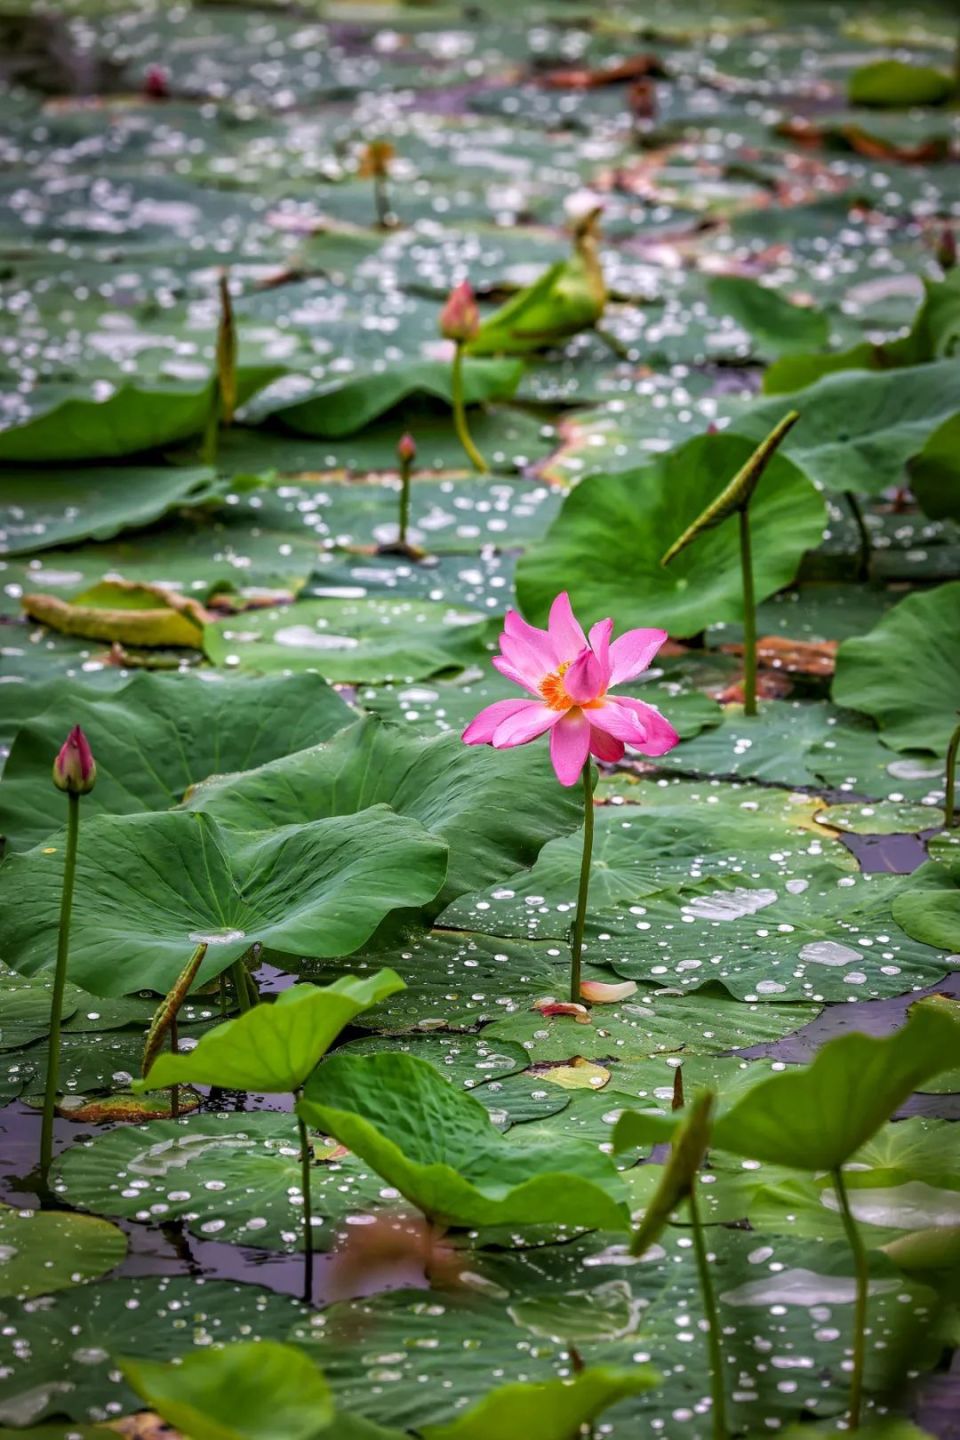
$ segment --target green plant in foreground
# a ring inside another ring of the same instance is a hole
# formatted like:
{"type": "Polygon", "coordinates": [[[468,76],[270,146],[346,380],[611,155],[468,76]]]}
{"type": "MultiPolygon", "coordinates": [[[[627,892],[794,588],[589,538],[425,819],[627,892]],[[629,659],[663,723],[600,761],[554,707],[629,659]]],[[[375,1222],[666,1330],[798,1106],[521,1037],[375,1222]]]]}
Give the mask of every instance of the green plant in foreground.
{"type": "MultiPolygon", "coordinates": [[[[299,1102],[307,1079],[340,1031],[361,1011],[406,987],[395,971],[385,969],[366,979],[346,975],[327,988],[300,984],[282,993],[274,1003],[258,1005],[206,1034],[188,1054],[160,1054],[144,1078],[133,1083],[136,1093],[189,1082],[264,1093],[287,1093],[299,1102]]],[[[305,1262],[304,1299],[311,1301],[313,1261],[310,1175],[312,1152],[304,1119],[298,1106],[297,1120],[301,1155],[305,1262]]]]}
{"type": "Polygon", "coordinates": [[[401,1194],[437,1227],[548,1224],[623,1229],[628,1219],[622,1181],[609,1158],[592,1144],[578,1139],[516,1139],[500,1134],[480,1100],[454,1087],[431,1063],[409,1054],[386,1052],[360,1055],[342,1051],[330,1057],[311,1074],[297,1107],[299,1117],[337,1139],[401,1194]]]}
{"type": "Polygon", "coordinates": [[[956,799],[956,778],[958,754],[960,747],[960,723],[954,730],[949,742],[946,756],[945,779],[945,828],[953,828],[958,822],[956,799]]]}
{"type": "MultiPolygon", "coordinates": [[[[335,1410],[329,1385],[319,1368],[296,1346],[269,1341],[254,1341],[195,1352],[169,1364],[124,1357],[118,1362],[128,1383],[162,1418],[196,1440],[308,1440],[329,1434],[332,1440],[403,1440],[404,1433],[335,1410]]],[[[518,1440],[578,1440],[583,1428],[612,1405],[655,1387],[660,1377],[648,1367],[597,1366],[584,1369],[568,1380],[505,1384],[449,1422],[420,1428],[423,1440],[518,1440]]]]}
{"type": "MultiPolygon", "coordinates": [[[[714,1440],[725,1440],[728,1434],[725,1389],[718,1313],[704,1231],[697,1200],[697,1176],[710,1142],[712,1112],[716,1097],[713,1091],[704,1091],[697,1095],[683,1118],[672,1143],[671,1153],[658,1186],[631,1241],[631,1253],[639,1258],[654,1244],[676,1208],[686,1201],[691,1224],[699,1284],[706,1322],[711,1386],[711,1417],[714,1440]]],[[[675,1110],[683,1106],[682,1070],[677,1069],[675,1079],[675,1110]]],[[[615,1133],[615,1148],[625,1148],[619,1124],[615,1133]]]]}
{"type": "MultiPolygon", "coordinates": [[[[830,1174],[843,1224],[853,1258],[856,1284],[849,1427],[858,1430],[862,1418],[869,1280],[869,1257],[851,1208],[843,1168],[913,1092],[936,1075],[955,1067],[960,1039],[960,1003],[933,996],[915,1003],[904,1028],[883,1039],[857,1033],[841,1036],[827,1043],[808,1067],[772,1076],[756,1085],[714,1121],[709,1146],[761,1162],[830,1174]]],[[[614,1144],[617,1149],[671,1139],[685,1121],[660,1113],[625,1112],[615,1125],[614,1144]]]]}
{"type": "Polygon", "coordinates": [[[54,761],[52,776],[54,785],[68,796],[68,814],[56,960],[51,1003],[47,1068],[41,1132],[40,1159],[40,1178],[46,1188],[52,1158],[53,1126],[58,1084],[63,1002],[67,973],[71,920],[78,848],[80,796],[92,792],[96,779],[96,764],[86,736],[80,726],[74,726],[54,761]]]}
{"type": "Polygon", "coordinates": [[[464,350],[478,332],[480,325],[479,312],[472,288],[468,281],[463,281],[452,290],[440,314],[439,327],[441,335],[454,343],[451,378],[451,393],[454,423],[458,438],[474,469],[480,473],[488,473],[489,467],[470,436],[465,409],[463,371],[464,350]]]}
{"type": "Polygon", "coordinates": [[[787,434],[800,417],[798,411],[790,411],[777,424],[720,494],[688,527],[662,557],[661,563],[664,567],[702,533],[720,524],[734,514],[738,516],[743,603],[744,655],[744,713],[749,717],[757,714],[757,648],[756,609],[749,509],[754,493],[765,468],[787,434]]]}

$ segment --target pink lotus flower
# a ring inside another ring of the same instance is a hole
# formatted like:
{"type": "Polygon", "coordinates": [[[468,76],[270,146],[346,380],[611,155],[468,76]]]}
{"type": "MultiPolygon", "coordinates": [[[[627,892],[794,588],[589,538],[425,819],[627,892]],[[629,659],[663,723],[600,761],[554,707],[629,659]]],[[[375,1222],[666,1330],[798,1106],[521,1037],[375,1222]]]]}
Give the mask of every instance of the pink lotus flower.
{"type": "Polygon", "coordinates": [[[610,695],[609,688],[640,676],[668,636],[661,629],[633,629],[611,642],[613,620],[605,619],[592,626],[587,637],[575,617],[566,591],[554,599],[546,632],[527,623],[516,611],[507,611],[498,654],[491,663],[503,675],[525,689],[536,698],[498,701],[483,709],[463,731],[463,742],[505,748],[524,744],[549,731],[551,760],[560,783],[570,787],[578,781],[590,754],[605,762],[621,760],[627,744],[649,756],[663,755],[679,742],[676,731],[654,706],[630,697],[610,695]]]}
{"type": "Polygon", "coordinates": [[[480,317],[473,290],[468,281],[463,281],[452,290],[440,313],[439,322],[440,333],[444,338],[463,344],[473,339],[480,327],[480,317]]]}
{"type": "Polygon", "coordinates": [[[53,770],[53,780],[56,787],[69,793],[84,794],[92,790],[96,779],[96,765],[89,744],[81,727],[74,726],[54,761],[53,770]]]}

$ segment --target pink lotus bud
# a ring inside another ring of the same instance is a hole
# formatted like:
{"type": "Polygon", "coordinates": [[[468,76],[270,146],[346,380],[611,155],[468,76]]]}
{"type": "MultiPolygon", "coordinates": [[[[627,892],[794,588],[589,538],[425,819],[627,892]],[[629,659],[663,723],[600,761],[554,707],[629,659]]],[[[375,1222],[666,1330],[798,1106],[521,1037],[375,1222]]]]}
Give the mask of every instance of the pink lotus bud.
{"type": "Polygon", "coordinates": [[[474,338],[480,328],[480,316],[471,285],[468,281],[463,281],[452,290],[440,314],[439,327],[441,335],[445,338],[463,344],[474,338]]]}
{"type": "Polygon", "coordinates": [[[87,794],[93,789],[96,778],[96,764],[86,737],[80,726],[75,726],[70,732],[53,765],[53,780],[58,789],[75,794],[87,794]]]}
{"type": "Polygon", "coordinates": [[[956,232],[950,226],[944,226],[940,234],[936,247],[936,258],[944,271],[948,271],[956,267],[958,260],[958,248],[956,232]]]}
{"type": "Polygon", "coordinates": [[[619,983],[608,983],[587,980],[581,983],[580,992],[583,998],[593,1004],[615,1003],[625,999],[634,994],[638,988],[635,981],[626,981],[619,983]]]}
{"type": "Polygon", "coordinates": [[[412,435],[406,431],[401,437],[397,445],[397,453],[398,457],[402,463],[407,464],[412,463],[416,456],[416,444],[412,435]]]}
{"type": "Polygon", "coordinates": [[[150,65],[144,73],[143,86],[143,95],[150,99],[157,100],[169,98],[170,94],[168,73],[165,68],[159,65],[150,65]]]}
{"type": "Polygon", "coordinates": [[[574,1017],[577,1023],[584,1024],[591,1024],[589,1012],[584,1005],[572,1002],[559,1002],[550,998],[546,998],[535,1002],[532,1008],[545,1016],[567,1015],[574,1017]]]}

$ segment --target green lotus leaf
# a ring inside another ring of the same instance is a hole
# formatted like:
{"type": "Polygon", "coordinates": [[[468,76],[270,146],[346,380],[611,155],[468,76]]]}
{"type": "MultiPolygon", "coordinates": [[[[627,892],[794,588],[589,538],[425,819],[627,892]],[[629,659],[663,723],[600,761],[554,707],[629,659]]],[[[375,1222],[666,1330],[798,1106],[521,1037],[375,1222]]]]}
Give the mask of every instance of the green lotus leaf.
{"type": "Polygon", "coordinates": [[[26,470],[6,472],[3,479],[3,501],[0,507],[0,553],[11,555],[33,553],[87,539],[108,539],[124,531],[149,525],[172,511],[202,505],[223,494],[213,468],[112,468],[97,467],[92,473],[26,470]]]}
{"type": "MultiPolygon", "coordinates": [[[[119,1124],[97,1135],[89,1145],[72,1145],[54,1162],[53,1181],[58,1197],[69,1205],[129,1222],[178,1224],[201,1241],[211,1240],[285,1255],[304,1249],[301,1157],[295,1120],[287,1112],[215,1113],[205,1110],[176,1120],[154,1119],[141,1124],[119,1124]]],[[[353,1214],[378,1212],[385,1207],[380,1178],[358,1160],[331,1154],[333,1145],[313,1144],[315,1163],[311,1167],[312,1247],[317,1253],[332,1248],[353,1214]]]]}
{"type": "Polygon", "coordinates": [[[535,1010],[518,1009],[486,1027],[484,1034],[489,1043],[506,1042],[523,1045],[532,1064],[566,1062],[576,1055],[601,1061],[612,1055],[625,1062],[678,1050],[693,1055],[715,1054],[733,1048],[747,1048],[783,1037],[813,1020],[821,1012],[819,1004],[735,1001],[723,985],[711,982],[686,995],[654,985],[639,986],[637,992],[619,1004],[602,1006],[596,1025],[589,1027],[566,1015],[546,1016],[535,1010]]]}
{"type": "Polygon", "coordinates": [[[933,519],[960,520],[960,469],[957,458],[960,453],[960,413],[947,420],[931,434],[923,448],[910,462],[909,469],[911,490],[926,515],[933,519]]]}
{"type": "MultiPolygon", "coordinates": [[[[859,342],[848,350],[826,354],[788,355],[774,363],[764,374],[763,388],[765,394],[779,394],[798,390],[812,384],[825,375],[848,370],[885,370],[920,365],[947,358],[955,352],[960,341],[960,271],[949,271],[941,281],[923,278],[923,299],[907,335],[884,342],[859,342]]],[[[921,454],[925,455],[935,440],[952,422],[934,432],[921,454]]],[[[911,475],[915,480],[920,457],[911,462],[911,475]]]]}
{"type": "Polygon", "coordinates": [[[257,673],[319,671],[331,682],[381,683],[386,680],[416,680],[486,662],[490,654],[485,644],[489,621],[479,610],[457,608],[428,598],[367,596],[352,598],[305,599],[279,609],[263,610],[207,626],[203,646],[211,662],[257,673]]]}
{"type": "MultiPolygon", "coordinates": [[[[102,811],[113,814],[166,809],[177,804],[194,785],[214,774],[253,768],[332,735],[351,720],[353,713],[318,674],[257,678],[143,673],[113,694],[95,696],[64,680],[37,715],[19,729],[0,782],[0,828],[12,849],[27,849],[60,827],[64,820],[63,798],[50,783],[51,763],[71,725],[81,724],[97,761],[97,784],[84,803],[84,816],[102,811]]],[[[317,819],[317,811],[300,819],[317,819]]]]}
{"type": "Polygon", "coordinates": [[[852,105],[874,106],[882,108],[907,109],[918,106],[943,104],[956,93],[956,81],[948,72],[929,66],[913,64],[896,59],[884,59],[860,66],[849,75],[848,98],[852,105]]]}
{"type": "Polygon", "coordinates": [[[903,483],[905,465],[922,450],[933,432],[960,410],[960,369],[953,358],[886,372],[854,370],[823,376],[798,395],[770,396],[734,414],[729,429],[758,443],[789,410],[798,408],[802,417],[783,446],[782,454],[801,468],[817,486],[826,491],[879,495],[889,487],[903,483]]]}
{"type": "MultiPolygon", "coordinates": [[[[935,1440],[928,1431],[922,1430],[909,1421],[895,1417],[869,1422],[857,1430],[861,1440],[935,1440]]],[[[848,1428],[839,1429],[829,1423],[825,1426],[804,1424],[792,1426],[781,1432],[781,1440],[846,1440],[850,1433],[848,1428]]]]}
{"type": "Polygon", "coordinates": [[[845,640],[838,651],[832,694],[836,703],[866,713],[875,721],[886,744],[897,750],[921,750],[943,755],[960,716],[960,648],[956,643],[960,628],[960,580],[906,596],[867,633],[845,640]]]}
{"type": "Polygon", "coordinates": [[[348,1147],[433,1221],[460,1226],[557,1223],[578,1227],[623,1227],[627,1212],[612,1163],[592,1146],[575,1140],[542,1144],[527,1136],[516,1142],[496,1131],[485,1108],[474,1098],[450,1086],[431,1065],[410,1055],[388,1053],[332,1056],[313,1074],[297,1107],[301,1117],[348,1147]]]}
{"type": "Polygon", "coordinates": [[[386,969],[366,978],[346,976],[326,988],[300,984],[282,992],[272,1004],[261,1004],[207,1033],[188,1054],[160,1054],[145,1079],[134,1083],[137,1092],[183,1083],[203,1084],[267,1093],[291,1093],[300,1089],[341,1030],[361,1011],[405,987],[397,973],[386,969]]]}
{"type": "MultiPolygon", "coordinates": [[[[253,835],[223,829],[207,816],[185,812],[95,817],[81,827],[69,964],[69,978],[94,994],[121,995],[146,988],[166,994],[198,943],[209,945],[196,984],[216,976],[257,941],[285,953],[318,957],[348,954],[357,949],[392,910],[427,904],[440,890],[446,871],[446,847],[414,821],[394,814],[387,806],[374,806],[364,812],[253,835]]],[[[52,842],[6,860],[0,868],[0,922],[6,962],[24,975],[49,971],[53,965],[63,861],[62,839],[52,836],[52,842]]]]}
{"type": "Polygon", "coordinates": [[[608,1408],[627,1397],[644,1393],[658,1384],[658,1373],[645,1365],[621,1370],[613,1367],[590,1366],[567,1380],[508,1384],[494,1391],[464,1414],[446,1424],[424,1426],[421,1431],[424,1440],[488,1440],[495,1435],[498,1440],[530,1440],[531,1435],[540,1440],[571,1440],[608,1408]]]}
{"type": "Polygon", "coordinates": [[[296,752],[240,774],[217,776],[194,789],[187,802],[190,808],[212,815],[219,823],[250,831],[302,822],[329,815],[347,815],[386,802],[398,813],[417,821],[449,847],[447,879],[436,904],[442,906],[479,882],[492,883],[535,860],[546,841],[583,823],[579,800],[557,784],[544,746],[537,753],[466,748],[454,734],[423,737],[386,725],[371,715],[322,745],[296,752]]]}
{"type": "Polygon", "coordinates": [[[930,861],[914,872],[906,889],[894,901],[893,914],[898,924],[914,939],[953,952],[954,959],[960,950],[960,863],[930,861]]]}
{"type": "MultiPolygon", "coordinates": [[[[571,493],[543,542],[530,548],[517,567],[519,601],[531,621],[542,622],[558,589],[567,588],[576,612],[592,619],[614,614],[619,628],[662,626],[677,636],[693,635],[709,624],[741,620],[743,611],[737,527],[723,525],[709,531],[665,569],[660,562],[667,548],[714,502],[724,482],[750,460],[756,444],[726,433],[699,437],[638,470],[587,478],[571,493]]],[[[820,544],[825,515],[823,502],[808,479],[781,452],[772,458],[756,490],[750,510],[754,552],[754,575],[758,598],[765,598],[793,580],[805,551],[820,544]]]]}
{"type": "MultiPolygon", "coordinates": [[[[356,376],[350,375],[325,382],[318,392],[271,410],[272,418],[298,433],[335,438],[353,434],[405,402],[429,397],[451,404],[451,364],[440,361],[416,361],[400,365],[394,365],[356,376]]],[[[519,361],[468,358],[463,364],[464,402],[468,405],[511,398],[521,379],[523,367],[519,361]]]]}
{"type": "Polygon", "coordinates": [[[127,1238],[119,1228],[100,1218],[60,1211],[22,1210],[0,1203],[0,1298],[16,1297],[24,1300],[64,1289],[97,1278],[121,1263],[127,1252],[127,1238]]]}
{"type": "MultiPolygon", "coordinates": [[[[89,384],[54,388],[43,409],[23,423],[0,431],[0,462],[30,464],[109,459],[131,456],[201,435],[208,418],[215,380],[124,382],[102,399],[91,397],[89,384]]],[[[239,404],[284,372],[284,367],[273,365],[246,365],[236,372],[239,404]]]]}
{"type": "Polygon", "coordinates": [[[179,1363],[165,1364],[143,1359],[120,1358],[118,1362],[128,1384],[163,1419],[195,1440],[309,1440],[330,1426],[334,1413],[331,1391],[321,1372],[303,1351],[271,1340],[235,1344],[185,1356],[179,1363]]]}
{"type": "Polygon", "coordinates": [[[829,322],[825,312],[813,306],[798,305],[785,298],[776,290],[741,276],[715,276],[708,280],[707,289],[712,308],[721,315],[730,317],[753,337],[761,354],[767,356],[791,355],[825,346],[829,338],[829,322]]]}
{"type": "MultiPolygon", "coordinates": [[[[123,1355],[160,1361],[232,1341],[284,1337],[305,1311],[299,1303],[253,1284],[239,1284],[208,1277],[198,1279],[167,1275],[160,1277],[121,1277],[61,1291],[41,1302],[0,1302],[3,1329],[0,1335],[0,1423],[21,1427],[60,1416],[85,1422],[102,1413],[106,1400],[120,1415],[137,1409],[137,1394],[116,1376],[114,1356],[123,1355]]],[[[65,1440],[73,1427],[63,1426],[65,1440]]]]}
{"type": "Polygon", "coordinates": [[[717,1118],[712,1143],[719,1149],[801,1169],[832,1170],[840,1168],[923,1082],[956,1065],[960,1038],[960,1004],[936,997],[917,1001],[904,1028],[883,1039],[857,1033],[840,1036],[826,1044],[808,1066],[771,1077],[750,1090],[729,1111],[717,1118]]]}

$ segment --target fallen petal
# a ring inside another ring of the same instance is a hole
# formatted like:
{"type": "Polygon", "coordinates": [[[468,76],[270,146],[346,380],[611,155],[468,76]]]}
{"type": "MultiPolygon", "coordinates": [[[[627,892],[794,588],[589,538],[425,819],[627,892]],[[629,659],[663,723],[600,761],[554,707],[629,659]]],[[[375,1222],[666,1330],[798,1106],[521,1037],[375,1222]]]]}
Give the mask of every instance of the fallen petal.
{"type": "Polygon", "coordinates": [[[610,983],[588,980],[581,982],[580,993],[583,998],[594,1004],[614,1003],[626,999],[637,991],[637,984],[633,981],[625,981],[618,983],[610,983]]]}

